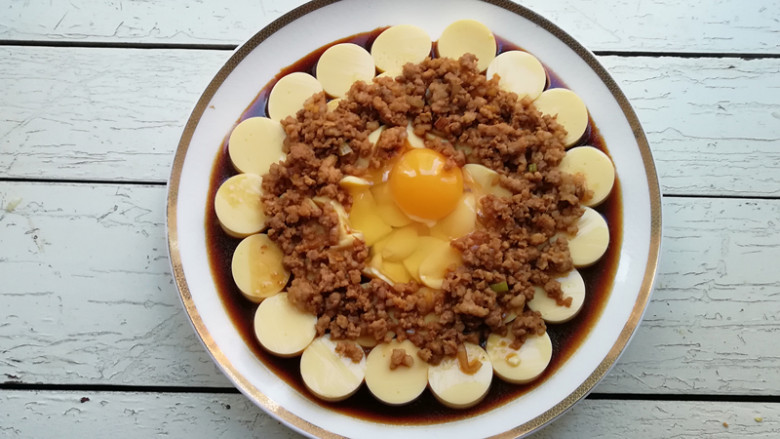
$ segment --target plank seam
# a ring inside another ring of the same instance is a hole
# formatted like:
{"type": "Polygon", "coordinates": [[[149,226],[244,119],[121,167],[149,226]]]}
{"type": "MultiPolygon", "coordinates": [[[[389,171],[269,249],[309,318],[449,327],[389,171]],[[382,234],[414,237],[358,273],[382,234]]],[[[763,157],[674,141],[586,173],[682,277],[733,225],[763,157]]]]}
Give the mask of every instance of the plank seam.
{"type": "Polygon", "coordinates": [[[129,393],[171,393],[175,394],[192,393],[229,394],[236,394],[240,393],[237,388],[227,387],[215,387],[195,386],[191,387],[183,386],[160,386],[126,385],[86,384],[31,384],[14,381],[8,381],[0,384],[0,390],[35,391],[56,391],[79,392],[106,392],[129,393]]]}
{"type": "Polygon", "coordinates": [[[714,194],[706,195],[686,194],[666,193],[661,195],[664,198],[686,198],[709,199],[745,200],[780,200],[780,195],[742,195],[714,194]]]}
{"type": "MultiPolygon", "coordinates": [[[[13,40],[0,39],[0,46],[33,47],[96,48],[143,49],[199,50],[233,51],[239,46],[235,44],[189,43],[161,43],[127,42],[76,41],[13,40]]],[[[592,52],[598,56],[641,57],[704,58],[728,58],[748,60],[761,59],[780,59],[780,53],[732,52],[689,52],[667,51],[631,51],[609,50],[596,50],[592,52]]]]}
{"type": "Polygon", "coordinates": [[[729,402],[738,403],[742,402],[753,403],[780,403],[780,395],[729,395],[707,394],[622,394],[592,393],[586,398],[592,400],[608,400],[631,401],[664,401],[687,402],[702,402],[706,401],[715,402],[729,402]]]}
{"type": "MultiPolygon", "coordinates": [[[[39,391],[88,392],[143,393],[199,394],[240,394],[238,390],[230,387],[180,386],[109,385],[103,384],[30,384],[13,381],[9,381],[0,384],[0,390],[19,391],[39,391]]],[[[708,394],[628,394],[592,393],[585,398],[592,400],[646,401],[697,402],[709,401],[713,402],[756,403],[780,403],[780,395],[730,395],[708,394]]]]}
{"type": "Polygon", "coordinates": [[[641,57],[661,57],[684,58],[727,58],[747,60],[764,59],[780,59],[780,53],[757,53],[747,52],[743,53],[737,52],[686,52],[664,51],[624,51],[598,50],[593,53],[599,56],[641,57]]]}
{"type": "Polygon", "coordinates": [[[131,49],[165,49],[188,50],[209,50],[232,51],[239,47],[235,44],[183,43],[154,43],[132,42],[111,42],[89,41],[49,41],[27,40],[6,40],[0,39],[0,46],[33,47],[84,48],[108,48],[131,49]]]}
{"type": "Polygon", "coordinates": [[[6,182],[15,183],[51,184],[68,184],[91,185],[118,185],[141,186],[163,186],[167,185],[167,181],[143,180],[124,181],[118,180],[89,180],[67,179],[47,179],[33,178],[11,177],[0,177],[0,183],[6,182]]]}
{"type": "MultiPolygon", "coordinates": [[[[89,180],[67,179],[49,179],[33,178],[11,177],[0,177],[0,183],[8,182],[13,183],[52,184],[94,185],[117,185],[140,186],[164,186],[168,183],[164,181],[148,180],[134,180],[130,181],[110,180],[89,180]]],[[[780,200],[780,195],[731,195],[693,194],[663,193],[662,198],[686,198],[709,199],[744,200],[746,201],[755,200],[780,200]]]]}

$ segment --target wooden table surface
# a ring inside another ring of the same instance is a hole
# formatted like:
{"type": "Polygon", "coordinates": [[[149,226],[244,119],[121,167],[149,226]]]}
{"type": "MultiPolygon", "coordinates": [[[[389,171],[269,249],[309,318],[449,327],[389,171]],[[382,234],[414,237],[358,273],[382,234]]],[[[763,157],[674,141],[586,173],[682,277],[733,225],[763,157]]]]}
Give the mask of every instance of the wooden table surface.
{"type": "MultiPolygon", "coordinates": [[[[165,233],[166,180],[182,128],[200,93],[237,44],[303,1],[264,0],[30,1],[1,0],[0,9],[0,437],[86,437],[299,438],[239,395],[213,364],[189,325],[170,274],[165,233]]],[[[780,3],[776,0],[699,0],[684,2],[665,0],[573,0],[569,2],[530,0],[521,3],[549,18],[595,52],[626,93],[645,128],[661,178],[664,214],[663,247],[654,295],[642,323],[626,353],[593,394],[535,437],[542,438],[620,437],[780,437],[780,131],[780,3]]]]}

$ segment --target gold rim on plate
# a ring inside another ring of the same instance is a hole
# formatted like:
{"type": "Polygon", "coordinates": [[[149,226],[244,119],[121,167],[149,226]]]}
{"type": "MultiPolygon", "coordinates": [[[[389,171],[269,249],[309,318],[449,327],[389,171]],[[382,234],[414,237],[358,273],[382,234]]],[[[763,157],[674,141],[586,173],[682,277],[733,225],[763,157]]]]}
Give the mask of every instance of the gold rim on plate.
{"type": "MultiPolygon", "coordinates": [[[[314,0],[290,11],[268,25],[239,47],[218,72],[200,97],[185,127],[176,152],[168,185],[167,214],[167,231],[170,261],[174,279],[189,318],[202,342],[226,375],[243,393],[271,415],[300,431],[324,438],[339,438],[344,437],[323,429],[292,413],[266,396],[235,369],[216,343],[204,323],[194,303],[184,274],[179,247],[177,224],[177,206],[182,167],[195,130],[210,101],[227,77],[242,60],[266,39],[288,24],[301,17],[341,0],[314,0]]],[[[535,418],[506,432],[497,434],[492,438],[511,438],[525,435],[538,429],[561,415],[589,393],[614,365],[631,338],[640,321],[649,301],[657,269],[661,238],[661,200],[658,179],[650,148],[639,121],[629,102],[616,83],[591,52],[550,21],[524,7],[506,0],[478,0],[498,7],[531,21],[553,35],[576,53],[598,76],[607,87],[628,122],[639,147],[649,190],[650,204],[650,237],[648,258],[638,296],[628,319],[615,342],[605,357],[587,379],[560,402],[535,418]]]]}

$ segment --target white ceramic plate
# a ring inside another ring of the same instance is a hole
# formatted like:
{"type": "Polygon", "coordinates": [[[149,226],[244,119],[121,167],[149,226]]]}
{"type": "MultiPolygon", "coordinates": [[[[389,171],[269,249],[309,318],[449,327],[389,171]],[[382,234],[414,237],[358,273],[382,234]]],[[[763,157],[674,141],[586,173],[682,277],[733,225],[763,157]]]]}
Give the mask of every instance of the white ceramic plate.
{"type": "Polygon", "coordinates": [[[525,435],[555,419],[588,393],[612,367],[638,325],[649,298],[656,269],[660,243],[661,221],[660,195],[653,161],[641,126],[622,92],[592,54],[553,24],[510,1],[432,0],[327,1],[311,2],[283,16],[240,46],[207,88],[190,117],[178,147],[169,184],[168,213],[169,250],[174,275],[186,309],[199,336],[219,367],[248,398],[277,418],[303,433],[317,437],[428,438],[434,433],[437,437],[512,437],[525,435]],[[607,145],[621,182],[624,226],[614,287],[600,317],[579,349],[547,380],[519,398],[477,416],[461,420],[427,425],[396,425],[373,422],[345,415],[312,402],[274,375],[247,347],[221,304],[209,266],[204,225],[210,173],[222,141],[265,84],[282,69],[331,41],[392,24],[413,24],[425,28],[435,41],[448,24],[464,17],[483,21],[494,33],[534,54],[584,100],[607,145]]]}

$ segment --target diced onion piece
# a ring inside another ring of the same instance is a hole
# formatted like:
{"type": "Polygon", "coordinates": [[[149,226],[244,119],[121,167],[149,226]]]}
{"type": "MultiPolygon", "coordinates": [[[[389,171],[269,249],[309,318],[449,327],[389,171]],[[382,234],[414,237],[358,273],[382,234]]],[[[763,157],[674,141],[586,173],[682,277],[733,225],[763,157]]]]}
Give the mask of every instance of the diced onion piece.
{"type": "Polygon", "coordinates": [[[335,111],[338,107],[342,99],[340,98],[335,98],[337,99],[332,99],[328,101],[326,105],[328,111],[335,111]]]}
{"type": "Polygon", "coordinates": [[[339,150],[339,155],[343,157],[344,156],[351,154],[353,151],[349,144],[345,142],[340,145],[339,150]]]}
{"type": "Polygon", "coordinates": [[[339,183],[340,186],[350,190],[356,190],[371,187],[371,182],[363,178],[357,177],[351,175],[343,176],[339,183]]]}
{"type": "Polygon", "coordinates": [[[373,145],[371,146],[375,146],[379,138],[386,127],[385,125],[381,125],[381,126],[373,131],[368,135],[368,141],[373,145]]]}
{"type": "Polygon", "coordinates": [[[414,133],[414,128],[410,120],[407,126],[407,141],[410,147],[415,148],[424,148],[425,146],[424,139],[420,137],[414,133]]]}

